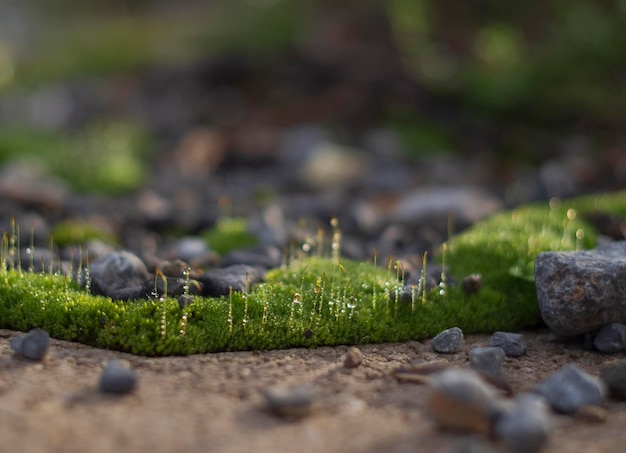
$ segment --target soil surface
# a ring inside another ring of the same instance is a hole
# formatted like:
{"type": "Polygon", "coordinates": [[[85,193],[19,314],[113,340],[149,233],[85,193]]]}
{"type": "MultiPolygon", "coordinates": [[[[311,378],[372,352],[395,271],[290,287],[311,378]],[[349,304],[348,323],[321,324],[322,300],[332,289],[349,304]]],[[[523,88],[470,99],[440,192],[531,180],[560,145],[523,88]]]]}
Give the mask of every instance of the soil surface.
{"type": "MultiPolygon", "coordinates": [[[[8,343],[18,332],[0,329],[0,452],[72,452],[151,451],[193,452],[403,452],[426,451],[434,452],[480,451],[509,451],[503,444],[460,433],[442,431],[435,426],[428,412],[428,386],[398,382],[391,373],[398,367],[434,361],[468,366],[470,349],[489,344],[488,335],[467,335],[461,353],[446,355],[433,353],[429,341],[361,346],[365,361],[357,368],[345,368],[341,362],[347,347],[218,353],[183,357],[147,358],[55,340],[43,362],[29,362],[14,355],[8,343]],[[302,419],[283,419],[266,410],[263,390],[278,385],[304,385],[314,385],[320,391],[314,410],[302,419]],[[137,371],[139,378],[137,389],[127,396],[106,396],[97,390],[99,377],[105,363],[114,357],[125,360],[137,371]]],[[[603,362],[624,357],[623,353],[609,356],[585,350],[580,342],[550,343],[547,330],[523,332],[528,343],[528,353],[520,358],[507,358],[503,373],[516,393],[526,391],[567,363],[575,363],[587,372],[598,375],[603,362]]],[[[604,422],[581,416],[554,416],[555,427],[544,452],[622,452],[626,436],[626,403],[608,400],[603,405],[609,415],[604,422]]]]}

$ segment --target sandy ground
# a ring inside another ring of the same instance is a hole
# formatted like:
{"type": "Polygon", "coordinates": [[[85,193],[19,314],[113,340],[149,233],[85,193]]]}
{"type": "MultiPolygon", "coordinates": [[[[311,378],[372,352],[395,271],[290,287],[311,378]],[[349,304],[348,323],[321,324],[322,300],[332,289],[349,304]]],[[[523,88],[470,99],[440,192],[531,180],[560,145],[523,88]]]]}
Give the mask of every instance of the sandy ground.
{"type": "MultiPolygon", "coordinates": [[[[428,388],[422,385],[397,382],[391,373],[395,368],[428,361],[440,361],[467,364],[471,347],[488,345],[487,335],[466,335],[463,351],[452,355],[436,355],[426,342],[361,346],[365,358],[361,367],[348,369],[341,364],[347,347],[226,353],[164,358],[146,358],[55,340],[45,360],[40,363],[28,362],[12,354],[8,341],[18,332],[0,330],[0,452],[232,452],[258,453],[291,452],[460,452],[468,442],[476,442],[480,452],[507,451],[504,445],[437,429],[427,413],[428,388]],[[299,420],[286,420],[266,411],[262,390],[277,385],[313,384],[321,392],[316,410],[299,420]],[[97,390],[99,376],[106,361],[113,358],[125,359],[138,371],[139,383],[134,394],[119,397],[101,395],[97,390]]],[[[574,362],[590,373],[597,374],[602,363],[625,355],[608,356],[583,350],[581,345],[545,342],[545,331],[524,333],[529,344],[527,357],[506,360],[505,374],[516,393],[528,389],[566,363],[574,362]]],[[[602,423],[573,417],[555,416],[556,428],[544,452],[624,452],[626,441],[626,403],[607,401],[608,419],[602,423]]]]}

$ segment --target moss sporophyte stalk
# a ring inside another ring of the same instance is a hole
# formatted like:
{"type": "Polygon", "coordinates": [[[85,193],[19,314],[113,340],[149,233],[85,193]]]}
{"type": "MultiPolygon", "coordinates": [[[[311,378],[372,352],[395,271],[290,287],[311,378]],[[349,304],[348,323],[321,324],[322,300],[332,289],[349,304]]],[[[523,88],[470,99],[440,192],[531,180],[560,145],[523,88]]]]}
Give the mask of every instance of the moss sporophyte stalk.
{"type": "MultiPolygon", "coordinates": [[[[24,331],[39,327],[49,332],[52,337],[142,355],[181,355],[229,350],[272,349],[287,347],[392,342],[426,338],[452,326],[458,326],[466,333],[529,328],[541,324],[532,274],[535,257],[545,250],[569,250],[594,247],[597,233],[585,218],[595,211],[622,215],[626,213],[626,192],[527,206],[497,214],[448,241],[438,254],[422,261],[445,262],[448,269],[439,287],[428,290],[424,265],[418,283],[410,285],[410,302],[397,296],[404,284],[404,269],[391,259],[383,269],[377,262],[381,257],[373,256],[371,262],[357,262],[339,257],[340,233],[338,225],[333,225],[330,254],[316,253],[317,246],[304,249],[281,267],[270,271],[263,283],[219,298],[190,297],[192,304],[156,294],[148,300],[125,302],[92,295],[72,279],[58,273],[58,266],[39,267],[34,263],[28,265],[34,272],[21,270],[19,228],[14,223],[2,239],[0,277],[0,327],[24,331]],[[459,286],[448,283],[476,273],[482,274],[482,286],[476,294],[466,294],[459,286]]],[[[84,283],[88,281],[87,266],[80,259],[73,267],[84,283]]],[[[186,288],[193,284],[186,269],[186,288]]],[[[159,272],[156,279],[162,279],[165,288],[168,280],[159,272]]]]}

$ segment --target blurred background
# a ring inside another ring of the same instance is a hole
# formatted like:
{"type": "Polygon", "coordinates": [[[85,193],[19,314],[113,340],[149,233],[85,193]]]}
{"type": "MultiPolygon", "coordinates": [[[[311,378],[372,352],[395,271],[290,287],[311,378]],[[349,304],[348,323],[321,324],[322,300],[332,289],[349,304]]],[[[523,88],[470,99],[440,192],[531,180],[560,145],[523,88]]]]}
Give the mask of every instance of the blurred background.
{"type": "Polygon", "coordinates": [[[176,2],[153,0],[71,0],[23,2],[0,0],[0,160],[4,176],[26,170],[57,177],[77,192],[119,194],[136,191],[151,180],[173,172],[186,179],[206,180],[213,173],[236,167],[260,168],[279,160],[293,171],[312,148],[323,157],[321,176],[313,163],[299,178],[311,178],[310,185],[325,188],[359,176],[359,153],[419,163],[436,156],[484,167],[480,183],[499,186],[508,204],[577,193],[576,180],[589,191],[626,187],[626,0],[550,0],[541,2],[476,0],[462,2],[443,0],[183,0],[176,2]],[[538,170],[545,180],[541,191],[526,180],[538,170]],[[328,169],[342,168],[338,176],[328,169]]]}

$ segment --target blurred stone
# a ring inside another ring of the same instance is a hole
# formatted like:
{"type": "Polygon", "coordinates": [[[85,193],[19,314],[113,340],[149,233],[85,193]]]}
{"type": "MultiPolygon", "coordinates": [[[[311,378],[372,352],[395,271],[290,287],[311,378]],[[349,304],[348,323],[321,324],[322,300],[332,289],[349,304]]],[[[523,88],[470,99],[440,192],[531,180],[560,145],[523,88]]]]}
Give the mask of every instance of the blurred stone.
{"type": "Polygon", "coordinates": [[[622,359],[616,360],[604,364],[600,371],[600,377],[607,387],[612,397],[622,400],[626,400],[626,359],[622,359]]]}
{"type": "Polygon", "coordinates": [[[506,356],[504,350],[499,347],[475,347],[470,352],[470,364],[471,368],[488,373],[492,375],[500,375],[506,356]]]}
{"type": "Polygon", "coordinates": [[[265,398],[267,410],[281,417],[290,418],[300,418],[309,415],[312,411],[318,397],[318,392],[314,387],[306,385],[293,387],[279,385],[267,389],[262,392],[265,398]]]}
{"type": "Polygon", "coordinates": [[[444,371],[432,375],[430,380],[431,390],[429,401],[429,410],[438,425],[444,428],[478,433],[487,436],[491,435],[494,422],[505,409],[505,404],[499,398],[494,389],[490,387],[473,372],[462,369],[449,368],[444,371]]]}
{"type": "Polygon", "coordinates": [[[527,394],[518,395],[514,406],[510,409],[504,412],[497,420],[494,427],[494,432],[496,437],[502,440],[510,447],[512,451],[520,453],[533,453],[539,451],[544,445],[548,439],[551,429],[548,408],[543,399],[537,395],[527,394]]]}
{"type": "Polygon", "coordinates": [[[524,336],[521,334],[497,331],[490,337],[490,346],[502,348],[507,357],[519,357],[526,353],[527,345],[524,336]]]}
{"type": "Polygon", "coordinates": [[[584,406],[601,404],[605,396],[606,390],[602,381],[598,378],[582,371],[579,367],[573,364],[568,364],[563,367],[549,377],[549,378],[535,386],[534,391],[545,397],[549,405],[557,412],[565,414],[573,414],[579,409],[584,406]]]}
{"type": "Polygon", "coordinates": [[[42,329],[36,327],[25,334],[17,336],[10,341],[10,347],[19,355],[26,359],[34,361],[40,361],[46,354],[50,345],[50,337],[48,333],[42,329]]]}
{"type": "Polygon", "coordinates": [[[471,295],[478,293],[482,285],[482,274],[470,274],[465,277],[462,282],[462,288],[465,294],[471,295]]]}
{"type": "Polygon", "coordinates": [[[471,225],[503,208],[501,201],[484,191],[470,187],[444,187],[438,186],[415,190],[403,196],[392,209],[389,218],[390,222],[397,222],[408,225],[413,225],[439,221],[446,225],[449,217],[453,217],[456,224],[471,225]]]}
{"type": "Polygon", "coordinates": [[[137,376],[134,370],[125,365],[120,360],[112,360],[106,366],[101,375],[99,383],[100,392],[120,395],[129,393],[133,391],[137,384],[137,376]]]}
{"type": "Polygon", "coordinates": [[[621,323],[613,322],[602,327],[597,333],[594,338],[593,343],[594,348],[601,352],[608,353],[614,353],[622,351],[626,349],[626,325],[621,323]]]}
{"type": "Polygon", "coordinates": [[[347,368],[354,368],[360,366],[363,361],[363,353],[359,348],[355,347],[350,347],[346,353],[343,358],[343,366],[347,368]]]}

